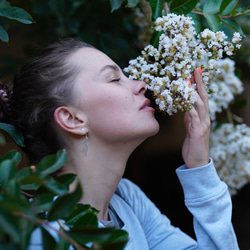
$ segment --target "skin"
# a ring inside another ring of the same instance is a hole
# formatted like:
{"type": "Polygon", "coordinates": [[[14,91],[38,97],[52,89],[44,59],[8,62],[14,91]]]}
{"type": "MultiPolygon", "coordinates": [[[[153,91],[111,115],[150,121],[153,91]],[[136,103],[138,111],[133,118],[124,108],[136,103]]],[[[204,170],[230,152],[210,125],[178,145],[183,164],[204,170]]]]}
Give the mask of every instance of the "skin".
{"type": "Polygon", "coordinates": [[[196,81],[197,87],[197,100],[195,104],[195,108],[191,109],[190,111],[185,113],[184,118],[184,122],[186,130],[186,137],[183,144],[182,151],[182,155],[185,163],[188,168],[194,168],[205,165],[209,162],[209,145],[210,123],[209,112],[208,97],[205,85],[202,80],[202,76],[199,72],[199,69],[197,68],[194,73],[194,77],[196,81]]]}
{"type": "MultiPolygon", "coordinates": [[[[146,90],[144,82],[128,79],[117,65],[108,57],[98,50],[90,48],[83,48],[75,52],[69,59],[69,63],[79,66],[81,70],[77,77],[74,87],[73,103],[71,105],[58,107],[54,114],[58,132],[63,139],[67,151],[68,161],[63,171],[76,173],[84,191],[81,202],[90,204],[100,211],[98,218],[102,220],[108,220],[108,205],[124,172],[128,158],[135,148],[147,138],[159,132],[159,125],[154,116],[154,109],[149,106],[149,102],[144,95],[146,90]],[[88,134],[88,152],[86,157],[82,150],[82,142],[88,134]]],[[[208,100],[205,87],[197,69],[195,75],[198,90],[196,108],[186,113],[184,118],[187,134],[183,146],[183,157],[187,167],[192,168],[207,164],[209,160],[209,132],[210,124],[208,110],[208,100]]]]}

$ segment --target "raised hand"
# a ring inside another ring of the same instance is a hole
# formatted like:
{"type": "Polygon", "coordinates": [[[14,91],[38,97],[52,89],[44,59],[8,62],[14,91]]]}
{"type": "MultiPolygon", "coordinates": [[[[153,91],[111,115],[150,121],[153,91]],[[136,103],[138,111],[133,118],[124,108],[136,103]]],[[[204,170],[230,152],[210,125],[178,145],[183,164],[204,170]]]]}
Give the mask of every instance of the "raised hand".
{"type": "Polygon", "coordinates": [[[184,118],[184,122],[186,129],[186,137],[183,144],[182,151],[182,155],[185,163],[188,168],[194,168],[205,165],[209,162],[209,143],[210,125],[209,110],[208,101],[208,97],[205,85],[202,80],[201,69],[197,68],[194,73],[194,77],[197,85],[197,100],[195,103],[195,107],[189,111],[185,113],[184,118]]]}

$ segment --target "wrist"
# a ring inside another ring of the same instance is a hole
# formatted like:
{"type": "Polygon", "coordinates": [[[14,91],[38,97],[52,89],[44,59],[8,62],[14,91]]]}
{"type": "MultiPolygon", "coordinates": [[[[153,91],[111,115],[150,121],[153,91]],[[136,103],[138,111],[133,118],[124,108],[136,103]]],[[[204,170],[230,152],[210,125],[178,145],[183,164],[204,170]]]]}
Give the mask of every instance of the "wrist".
{"type": "Polygon", "coordinates": [[[201,167],[206,165],[210,163],[210,159],[209,156],[206,160],[202,159],[204,160],[195,161],[185,162],[186,167],[189,169],[201,167]]]}

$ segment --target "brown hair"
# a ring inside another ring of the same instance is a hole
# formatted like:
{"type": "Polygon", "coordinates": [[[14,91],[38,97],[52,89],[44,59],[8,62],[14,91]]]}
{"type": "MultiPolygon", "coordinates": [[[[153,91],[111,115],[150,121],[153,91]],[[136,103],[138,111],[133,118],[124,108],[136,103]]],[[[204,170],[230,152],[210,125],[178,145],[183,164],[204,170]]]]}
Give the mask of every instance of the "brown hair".
{"type": "Polygon", "coordinates": [[[50,45],[42,50],[40,54],[22,67],[20,72],[14,77],[12,91],[11,86],[0,80],[0,109],[0,118],[2,122],[10,123],[20,130],[21,130],[24,136],[24,142],[25,146],[22,150],[27,154],[31,164],[36,164],[45,156],[49,154],[54,154],[63,147],[62,143],[55,132],[53,115],[56,108],[59,106],[68,104],[72,102],[72,87],[80,68],[67,61],[73,52],[81,48],[88,47],[94,48],[92,46],[76,39],[65,39],[50,45]]]}

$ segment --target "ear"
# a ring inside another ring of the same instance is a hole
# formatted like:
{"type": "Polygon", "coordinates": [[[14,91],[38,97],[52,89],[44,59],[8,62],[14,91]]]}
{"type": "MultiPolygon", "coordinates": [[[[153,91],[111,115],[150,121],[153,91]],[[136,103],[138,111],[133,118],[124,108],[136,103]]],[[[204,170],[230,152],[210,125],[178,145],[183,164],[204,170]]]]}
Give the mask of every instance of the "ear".
{"type": "Polygon", "coordinates": [[[73,108],[66,106],[59,106],[54,112],[54,119],[57,124],[64,130],[70,133],[80,135],[84,135],[88,132],[86,126],[86,117],[81,113],[79,112],[78,114],[73,108]]]}

